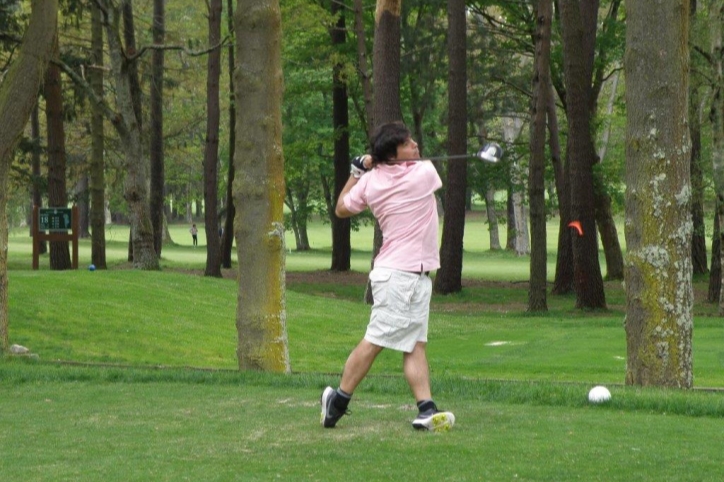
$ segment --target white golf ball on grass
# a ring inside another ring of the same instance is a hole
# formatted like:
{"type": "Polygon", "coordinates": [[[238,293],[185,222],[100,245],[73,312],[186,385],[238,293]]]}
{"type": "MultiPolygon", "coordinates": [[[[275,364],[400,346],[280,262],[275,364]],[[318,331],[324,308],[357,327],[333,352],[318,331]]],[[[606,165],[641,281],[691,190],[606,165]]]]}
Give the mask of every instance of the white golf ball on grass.
{"type": "Polygon", "coordinates": [[[611,397],[611,393],[606,387],[602,386],[595,386],[590,390],[588,394],[588,398],[589,402],[596,404],[602,403],[610,401],[611,397]]]}

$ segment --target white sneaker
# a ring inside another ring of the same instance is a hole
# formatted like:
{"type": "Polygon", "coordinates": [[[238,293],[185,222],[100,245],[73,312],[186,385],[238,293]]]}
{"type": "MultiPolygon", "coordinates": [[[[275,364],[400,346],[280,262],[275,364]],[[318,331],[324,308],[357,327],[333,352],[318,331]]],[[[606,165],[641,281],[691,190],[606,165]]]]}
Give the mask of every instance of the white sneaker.
{"type": "Polygon", "coordinates": [[[435,432],[440,432],[449,431],[453,426],[455,422],[455,417],[453,413],[449,412],[439,412],[431,410],[423,413],[419,413],[415,420],[412,422],[413,428],[420,430],[427,430],[435,432]]]}

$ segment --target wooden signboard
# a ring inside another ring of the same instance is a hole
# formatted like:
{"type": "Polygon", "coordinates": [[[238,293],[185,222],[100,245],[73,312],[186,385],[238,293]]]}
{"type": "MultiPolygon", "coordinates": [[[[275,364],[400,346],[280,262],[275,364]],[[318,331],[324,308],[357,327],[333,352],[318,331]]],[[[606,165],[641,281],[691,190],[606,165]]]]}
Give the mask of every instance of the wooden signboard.
{"type": "Polygon", "coordinates": [[[39,270],[39,247],[41,242],[46,241],[72,241],[72,269],[78,269],[78,249],[79,219],[77,205],[70,208],[65,207],[49,208],[40,208],[34,205],[32,222],[33,238],[33,270],[39,270]]]}

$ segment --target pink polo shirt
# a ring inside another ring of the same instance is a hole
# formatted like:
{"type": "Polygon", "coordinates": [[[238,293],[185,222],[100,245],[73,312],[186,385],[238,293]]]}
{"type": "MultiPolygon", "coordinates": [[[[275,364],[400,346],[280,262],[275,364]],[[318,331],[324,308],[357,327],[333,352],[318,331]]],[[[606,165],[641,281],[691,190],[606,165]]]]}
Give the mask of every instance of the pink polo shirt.
{"type": "Polygon", "coordinates": [[[374,267],[382,267],[415,272],[436,270],[440,267],[438,241],[438,222],[437,205],[434,192],[442,186],[442,182],[434,166],[429,162],[406,162],[393,164],[380,164],[361,177],[358,182],[343,199],[346,208],[351,212],[358,213],[369,207],[380,225],[383,236],[383,243],[380,251],[374,262],[374,267]]]}

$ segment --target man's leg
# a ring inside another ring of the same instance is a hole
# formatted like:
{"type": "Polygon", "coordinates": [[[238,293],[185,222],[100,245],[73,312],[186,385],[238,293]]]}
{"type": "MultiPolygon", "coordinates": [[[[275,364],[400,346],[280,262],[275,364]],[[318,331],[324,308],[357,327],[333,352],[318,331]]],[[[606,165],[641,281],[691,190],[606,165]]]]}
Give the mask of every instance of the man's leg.
{"type": "Polygon", "coordinates": [[[426,343],[418,341],[412,352],[403,354],[403,367],[405,375],[416,401],[419,412],[413,423],[413,428],[428,430],[437,432],[450,430],[455,422],[455,416],[450,412],[440,412],[432,399],[431,393],[428,362],[426,356],[426,343]]]}
{"type": "Polygon", "coordinates": [[[321,423],[326,428],[333,428],[339,420],[346,412],[353,392],[368,372],[377,356],[382,351],[382,347],[373,344],[363,339],[350,354],[345,364],[339,389],[335,390],[331,387],[327,387],[322,394],[321,399],[322,410],[321,415],[321,423]]]}
{"type": "Polygon", "coordinates": [[[422,342],[418,342],[411,353],[403,353],[403,370],[407,381],[417,402],[432,399],[431,393],[428,364],[426,356],[426,343],[422,342]]]}
{"type": "Polygon", "coordinates": [[[351,395],[362,380],[367,374],[378,354],[382,351],[382,347],[375,345],[363,339],[350,354],[345,365],[340,384],[341,390],[351,395]]]}

